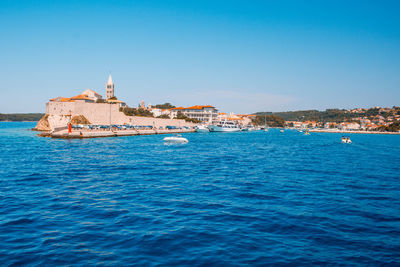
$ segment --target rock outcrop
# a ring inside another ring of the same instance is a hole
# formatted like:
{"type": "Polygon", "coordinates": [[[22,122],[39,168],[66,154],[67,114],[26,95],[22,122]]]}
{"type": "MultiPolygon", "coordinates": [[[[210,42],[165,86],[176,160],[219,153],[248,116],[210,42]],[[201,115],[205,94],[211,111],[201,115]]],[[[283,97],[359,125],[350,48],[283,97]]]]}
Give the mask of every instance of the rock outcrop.
{"type": "Polygon", "coordinates": [[[71,124],[91,124],[90,121],[85,118],[85,116],[81,115],[77,115],[79,116],[74,116],[71,120],[71,124]]]}
{"type": "Polygon", "coordinates": [[[41,131],[51,131],[50,123],[49,123],[48,119],[49,115],[47,114],[45,114],[39,121],[34,129],[34,130],[41,131]]]}

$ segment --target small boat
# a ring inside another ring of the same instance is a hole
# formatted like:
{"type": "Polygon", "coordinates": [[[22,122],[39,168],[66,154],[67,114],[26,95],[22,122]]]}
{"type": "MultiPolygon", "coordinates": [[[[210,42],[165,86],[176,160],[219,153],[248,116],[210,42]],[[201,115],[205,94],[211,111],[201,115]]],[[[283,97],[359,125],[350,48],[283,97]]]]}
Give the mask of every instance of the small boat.
{"type": "Polygon", "coordinates": [[[201,133],[208,132],[210,131],[208,127],[205,125],[200,125],[195,127],[196,131],[197,132],[201,133]]]}
{"type": "Polygon", "coordinates": [[[351,144],[352,143],[351,139],[347,136],[344,136],[341,138],[341,142],[344,143],[351,144]]]}
{"type": "Polygon", "coordinates": [[[310,134],[309,130],[306,130],[304,134],[306,135],[310,135],[310,134]]]}
{"type": "Polygon", "coordinates": [[[284,131],[285,130],[281,129],[280,132],[283,133],[284,131]]]}
{"type": "Polygon", "coordinates": [[[184,144],[182,143],[188,143],[188,140],[180,135],[174,135],[176,136],[166,137],[163,139],[166,143],[176,143],[176,144],[180,143],[184,144]]]}

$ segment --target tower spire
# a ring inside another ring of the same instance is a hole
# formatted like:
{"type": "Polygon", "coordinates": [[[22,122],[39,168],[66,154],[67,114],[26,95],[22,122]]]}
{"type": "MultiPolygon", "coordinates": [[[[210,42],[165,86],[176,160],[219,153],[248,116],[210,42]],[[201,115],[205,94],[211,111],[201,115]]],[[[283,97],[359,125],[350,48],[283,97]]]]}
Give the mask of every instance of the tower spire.
{"type": "Polygon", "coordinates": [[[107,83],[106,84],[106,99],[108,99],[114,97],[114,84],[112,80],[111,74],[110,72],[107,83]]]}

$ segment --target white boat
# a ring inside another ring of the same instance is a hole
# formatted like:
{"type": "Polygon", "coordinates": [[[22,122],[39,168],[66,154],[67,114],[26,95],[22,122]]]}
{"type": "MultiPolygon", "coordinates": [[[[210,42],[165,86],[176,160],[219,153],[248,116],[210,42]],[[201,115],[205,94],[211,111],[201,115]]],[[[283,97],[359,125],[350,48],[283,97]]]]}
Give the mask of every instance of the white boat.
{"type": "Polygon", "coordinates": [[[352,142],[350,138],[346,136],[344,136],[341,138],[341,142],[344,143],[351,144],[352,142]]]}
{"type": "Polygon", "coordinates": [[[200,126],[196,126],[196,132],[201,132],[199,133],[208,132],[210,131],[208,127],[205,125],[198,125],[200,126]]]}
{"type": "Polygon", "coordinates": [[[174,135],[176,136],[166,137],[163,139],[166,143],[177,143],[175,144],[182,143],[188,143],[188,140],[180,135],[174,135]]]}
{"type": "Polygon", "coordinates": [[[238,125],[230,121],[219,121],[214,124],[208,125],[208,129],[209,128],[211,132],[236,132],[241,130],[238,125]]]}

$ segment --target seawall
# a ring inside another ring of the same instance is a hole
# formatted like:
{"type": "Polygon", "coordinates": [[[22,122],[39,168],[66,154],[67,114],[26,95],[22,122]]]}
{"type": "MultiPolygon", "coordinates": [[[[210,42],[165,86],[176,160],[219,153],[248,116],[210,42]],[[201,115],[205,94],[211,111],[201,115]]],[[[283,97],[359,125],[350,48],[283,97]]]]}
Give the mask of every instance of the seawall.
{"type": "Polygon", "coordinates": [[[157,128],[169,126],[181,127],[185,126],[192,127],[197,124],[187,122],[183,120],[173,119],[165,119],[148,117],[130,116],[125,115],[124,113],[119,111],[119,105],[115,104],[101,103],[67,102],[48,102],[46,105],[46,114],[38,124],[37,127],[38,130],[49,131],[59,127],[66,127],[72,117],[83,115],[91,124],[98,125],[123,125],[125,124],[143,126],[152,126],[157,128]]]}
{"type": "Polygon", "coordinates": [[[192,129],[185,129],[163,130],[153,130],[155,129],[147,130],[98,130],[94,131],[80,130],[75,130],[70,133],[69,134],[67,128],[59,131],[46,134],[42,134],[41,136],[47,137],[67,139],[77,139],[88,138],[111,137],[129,136],[140,135],[145,135],[164,134],[183,133],[196,132],[192,129]]]}

